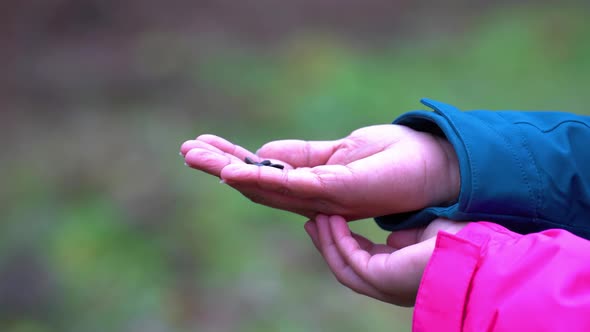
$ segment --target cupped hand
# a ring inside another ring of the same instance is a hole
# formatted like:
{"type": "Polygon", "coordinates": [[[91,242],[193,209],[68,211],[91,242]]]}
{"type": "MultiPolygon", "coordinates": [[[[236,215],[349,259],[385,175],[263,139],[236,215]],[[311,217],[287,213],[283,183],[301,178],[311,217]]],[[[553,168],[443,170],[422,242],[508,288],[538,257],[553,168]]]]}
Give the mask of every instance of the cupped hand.
{"type": "Polygon", "coordinates": [[[345,138],[330,141],[279,140],[267,143],[255,154],[218,136],[204,135],[184,143],[181,148],[181,153],[190,167],[215,175],[256,203],[301,214],[312,219],[318,214],[340,215],[351,220],[417,210],[433,204],[449,203],[457,198],[459,190],[459,173],[457,157],[451,145],[443,138],[397,125],[377,125],[358,129],[345,138]],[[282,170],[277,168],[251,165],[244,163],[245,156],[257,161],[265,159],[286,166],[282,170]]]}
{"type": "Polygon", "coordinates": [[[309,221],[305,224],[305,228],[315,246],[323,257],[339,282],[356,292],[385,302],[401,306],[414,306],[420,282],[426,266],[434,250],[437,233],[442,230],[454,234],[467,225],[467,222],[456,222],[446,219],[436,219],[427,226],[422,228],[395,232],[391,233],[387,239],[387,244],[376,244],[361,236],[351,232],[345,219],[339,216],[330,216],[318,215],[315,221],[309,221]]]}

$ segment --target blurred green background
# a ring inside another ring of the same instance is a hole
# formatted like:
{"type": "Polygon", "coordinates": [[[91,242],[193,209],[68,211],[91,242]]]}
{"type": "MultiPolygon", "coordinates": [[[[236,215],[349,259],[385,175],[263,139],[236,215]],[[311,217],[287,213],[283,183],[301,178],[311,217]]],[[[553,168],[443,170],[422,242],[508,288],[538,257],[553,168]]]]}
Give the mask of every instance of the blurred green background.
{"type": "MultiPolygon", "coordinates": [[[[286,138],[335,139],[365,125],[387,123],[403,112],[422,108],[419,97],[439,99],[465,109],[549,109],[585,113],[590,79],[589,6],[582,2],[568,2],[452,1],[447,2],[366,0],[230,1],[168,1],[29,0],[3,2],[0,6],[0,168],[0,331],[11,332],[98,331],[410,331],[412,310],[394,307],[352,293],[333,278],[302,230],[304,218],[253,204],[216,179],[185,167],[177,152],[182,141],[213,132],[254,150],[266,141],[286,138]]],[[[387,236],[369,220],[352,223],[354,229],[378,241],[387,236]]]]}

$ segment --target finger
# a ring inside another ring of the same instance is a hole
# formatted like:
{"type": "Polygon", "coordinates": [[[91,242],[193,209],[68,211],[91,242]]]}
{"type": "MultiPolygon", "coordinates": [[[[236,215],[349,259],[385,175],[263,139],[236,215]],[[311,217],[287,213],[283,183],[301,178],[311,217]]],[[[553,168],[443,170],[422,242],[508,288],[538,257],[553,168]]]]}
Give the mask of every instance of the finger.
{"type": "Polygon", "coordinates": [[[180,155],[184,157],[189,150],[190,152],[190,149],[198,147],[196,142],[198,142],[199,141],[192,140],[188,140],[181,144],[180,151],[180,155]]]}
{"type": "Polygon", "coordinates": [[[382,253],[391,253],[394,249],[386,245],[373,243],[372,241],[356,233],[352,232],[351,233],[352,237],[356,240],[360,247],[362,249],[368,252],[372,255],[382,253]]]}
{"type": "MultiPolygon", "coordinates": [[[[341,197],[349,194],[347,189],[338,188],[337,184],[331,183],[335,180],[328,180],[329,176],[320,176],[301,169],[287,170],[280,170],[268,167],[252,168],[241,167],[234,164],[223,168],[220,176],[227,184],[239,190],[257,188],[262,192],[251,192],[255,195],[253,200],[258,203],[286,210],[296,209],[301,210],[311,210],[316,213],[345,215],[350,220],[360,219],[365,217],[363,210],[359,210],[354,204],[349,204],[341,197]]],[[[315,214],[307,217],[313,218],[315,214]]]]}
{"type": "Polygon", "coordinates": [[[424,231],[424,226],[419,228],[411,229],[396,231],[389,234],[386,240],[387,245],[397,249],[400,249],[420,242],[419,239],[422,235],[424,231]]]}
{"type": "MultiPolygon", "coordinates": [[[[196,148],[200,148],[205,149],[222,154],[234,155],[211,144],[204,140],[196,139],[193,140],[188,140],[184,142],[181,146],[180,150],[180,154],[184,156],[192,149],[196,148]]],[[[251,152],[244,149],[240,149],[236,148],[240,153],[236,158],[243,160],[245,157],[249,157],[253,159],[257,159],[254,153],[251,152]]],[[[211,135],[201,135],[206,137],[211,135]]]]}
{"type": "Polygon", "coordinates": [[[352,190],[352,188],[346,188],[344,184],[348,183],[351,175],[346,166],[339,165],[321,166],[310,169],[286,169],[282,170],[270,167],[250,168],[246,168],[232,165],[223,169],[221,174],[223,179],[227,182],[234,182],[246,185],[257,185],[264,189],[284,193],[303,198],[330,197],[337,195],[344,190],[352,190]]]}
{"type": "Polygon", "coordinates": [[[321,252],[318,231],[317,226],[314,220],[308,220],[304,225],[304,229],[311,239],[315,247],[318,251],[319,252],[321,252]]]}
{"type": "Polygon", "coordinates": [[[180,150],[181,155],[186,156],[186,155],[191,149],[198,148],[205,149],[222,154],[223,152],[217,148],[205,142],[197,140],[189,140],[187,141],[186,141],[181,145],[180,150]]]}
{"type": "MultiPolygon", "coordinates": [[[[200,149],[205,150],[225,156],[233,159],[237,161],[239,160],[243,162],[245,161],[231,154],[225,152],[205,142],[197,140],[190,140],[185,142],[181,146],[181,154],[185,156],[193,149],[200,149]]],[[[251,158],[258,158],[253,155],[250,155],[251,158]]]]}
{"type": "Polygon", "coordinates": [[[351,232],[351,234],[363,250],[369,251],[373,248],[374,244],[372,241],[363,236],[362,235],[351,232]]]}
{"type": "Polygon", "coordinates": [[[386,275],[386,259],[391,255],[385,254],[370,255],[367,251],[363,250],[359,244],[352,235],[347,223],[343,218],[336,216],[331,216],[329,224],[329,231],[333,239],[334,244],[340,254],[344,264],[348,266],[361,278],[372,287],[381,284],[382,280],[378,280],[386,275]],[[379,268],[373,268],[376,264],[379,268]]]}
{"type": "Polygon", "coordinates": [[[317,200],[305,199],[289,196],[282,194],[258,188],[260,187],[228,183],[233,188],[239,191],[243,195],[251,201],[255,203],[291,212],[302,215],[308,218],[314,218],[318,212],[318,204],[317,200]]]}
{"type": "MultiPolygon", "coordinates": [[[[328,231],[333,242],[332,242],[348,265],[352,262],[354,262],[356,266],[362,267],[354,270],[359,274],[359,270],[364,273],[372,256],[367,251],[363,249],[357,240],[353,236],[346,222],[342,217],[336,216],[331,216],[328,225],[328,231]]],[[[372,243],[368,244],[364,244],[372,246],[372,243]]],[[[370,241],[367,238],[366,241],[370,241]]]]}
{"type": "MultiPolygon", "coordinates": [[[[215,150],[208,148],[193,148],[187,152],[184,158],[187,166],[203,171],[216,176],[221,177],[222,170],[227,166],[232,164],[248,169],[252,172],[257,172],[259,166],[255,165],[249,165],[242,160],[230,154],[223,152],[216,152],[215,150]]],[[[291,166],[285,165],[287,167],[291,166]]]]}
{"type": "Polygon", "coordinates": [[[368,283],[355,272],[346,262],[342,257],[335,244],[332,237],[329,224],[330,221],[327,216],[321,215],[316,216],[316,222],[321,253],[337,280],[345,286],[358,293],[372,297],[384,301],[387,299],[379,291],[368,283]]]}
{"type": "Polygon", "coordinates": [[[243,164],[245,163],[234,156],[223,153],[214,152],[209,149],[197,148],[193,148],[185,154],[185,163],[191,167],[216,176],[221,176],[222,169],[228,165],[234,163],[240,164],[244,167],[253,168],[257,168],[257,166],[243,164]]]}
{"type": "Polygon", "coordinates": [[[335,243],[343,258],[356,274],[374,288],[380,290],[389,302],[401,305],[412,305],[415,300],[416,293],[426,265],[432,254],[435,238],[415,244],[389,254],[378,254],[370,256],[360,248],[352,236],[345,220],[334,218],[330,224],[335,243]]]}
{"type": "Polygon", "coordinates": [[[284,161],[295,167],[312,167],[326,164],[329,159],[341,143],[342,140],[328,141],[315,141],[293,140],[279,140],[264,144],[256,153],[263,158],[273,158],[284,161]]]}
{"type": "Polygon", "coordinates": [[[257,159],[255,154],[244,148],[238,145],[232,143],[218,136],[209,134],[204,134],[196,138],[196,140],[206,143],[218,149],[223,152],[234,156],[243,161],[246,157],[255,158],[257,159]]]}

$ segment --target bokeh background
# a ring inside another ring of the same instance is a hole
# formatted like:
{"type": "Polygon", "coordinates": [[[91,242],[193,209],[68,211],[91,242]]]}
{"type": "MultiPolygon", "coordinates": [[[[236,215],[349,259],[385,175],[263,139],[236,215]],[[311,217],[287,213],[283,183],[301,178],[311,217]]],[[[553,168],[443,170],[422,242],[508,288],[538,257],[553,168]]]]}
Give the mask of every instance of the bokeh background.
{"type": "MultiPolygon", "coordinates": [[[[151,1],[129,0],[21,0],[0,3],[0,331],[11,332],[102,331],[410,331],[412,310],[398,308],[356,295],[336,282],[303,232],[303,217],[255,205],[212,177],[187,168],[177,154],[180,143],[203,133],[216,133],[255,151],[265,141],[287,138],[326,139],[341,138],[357,127],[389,122],[403,112],[422,108],[418,98],[431,97],[467,109],[548,109],[586,113],[590,79],[589,6],[584,2],[502,1],[316,0],[280,1],[185,0],[151,1]]],[[[378,241],[386,237],[369,219],[352,223],[356,230],[378,241]]]]}

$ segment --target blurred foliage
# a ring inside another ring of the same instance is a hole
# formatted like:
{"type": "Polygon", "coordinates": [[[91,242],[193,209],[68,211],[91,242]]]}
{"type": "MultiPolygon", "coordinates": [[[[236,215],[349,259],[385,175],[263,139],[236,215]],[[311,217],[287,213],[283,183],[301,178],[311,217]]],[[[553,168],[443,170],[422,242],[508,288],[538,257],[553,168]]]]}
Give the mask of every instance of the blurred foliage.
{"type": "MultiPolygon", "coordinates": [[[[181,142],[204,132],[216,133],[253,150],[266,141],[283,138],[338,139],[358,127],[389,122],[405,111],[425,108],[417,101],[424,96],[451,103],[463,109],[554,109],[589,114],[584,103],[590,75],[590,44],[583,41],[590,32],[586,6],[530,6],[502,7],[450,34],[433,32],[367,47],[333,34],[302,32],[271,47],[248,47],[225,44],[202,51],[190,36],[162,32],[142,36],[134,45],[130,72],[139,73],[140,93],[114,91],[136,83],[93,79],[92,74],[119,77],[116,67],[85,68],[84,61],[43,69],[60,72],[27,93],[32,97],[9,105],[0,117],[4,145],[0,157],[3,170],[0,193],[0,330],[10,332],[101,331],[408,331],[411,325],[411,312],[353,294],[335,281],[304,234],[301,217],[254,205],[211,177],[185,168],[176,153],[181,142]]],[[[353,229],[382,241],[386,234],[369,221],[353,222],[353,229]]]]}

